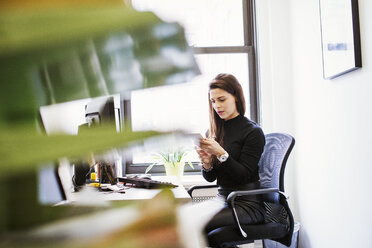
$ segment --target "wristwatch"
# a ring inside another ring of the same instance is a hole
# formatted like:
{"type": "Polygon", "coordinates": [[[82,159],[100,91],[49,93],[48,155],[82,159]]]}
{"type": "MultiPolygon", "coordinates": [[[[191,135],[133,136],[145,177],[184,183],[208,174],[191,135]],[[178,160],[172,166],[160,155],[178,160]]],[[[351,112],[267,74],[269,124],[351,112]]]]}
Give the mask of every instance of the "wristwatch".
{"type": "Polygon", "coordinates": [[[229,155],[226,151],[224,154],[216,158],[222,163],[224,162],[228,159],[229,155]]]}

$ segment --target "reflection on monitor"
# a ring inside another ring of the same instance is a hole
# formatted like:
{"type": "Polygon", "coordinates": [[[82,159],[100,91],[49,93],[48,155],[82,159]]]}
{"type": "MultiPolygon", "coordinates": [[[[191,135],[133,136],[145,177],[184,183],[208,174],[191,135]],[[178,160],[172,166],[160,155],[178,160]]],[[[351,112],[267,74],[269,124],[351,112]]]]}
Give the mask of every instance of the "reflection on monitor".
{"type": "Polygon", "coordinates": [[[39,200],[42,204],[46,204],[48,205],[52,204],[56,204],[66,200],[66,195],[57,171],[56,167],[52,164],[51,165],[47,165],[42,168],[39,172],[38,181],[38,192],[39,200]]]}

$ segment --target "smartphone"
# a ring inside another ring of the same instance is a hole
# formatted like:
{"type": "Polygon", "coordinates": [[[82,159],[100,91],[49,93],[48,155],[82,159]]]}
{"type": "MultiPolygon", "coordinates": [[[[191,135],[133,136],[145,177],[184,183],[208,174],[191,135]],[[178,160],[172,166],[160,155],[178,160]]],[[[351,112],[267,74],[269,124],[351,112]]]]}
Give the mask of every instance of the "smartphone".
{"type": "Polygon", "coordinates": [[[205,138],[199,133],[193,133],[192,135],[191,133],[193,141],[195,145],[200,146],[200,140],[205,138]]]}

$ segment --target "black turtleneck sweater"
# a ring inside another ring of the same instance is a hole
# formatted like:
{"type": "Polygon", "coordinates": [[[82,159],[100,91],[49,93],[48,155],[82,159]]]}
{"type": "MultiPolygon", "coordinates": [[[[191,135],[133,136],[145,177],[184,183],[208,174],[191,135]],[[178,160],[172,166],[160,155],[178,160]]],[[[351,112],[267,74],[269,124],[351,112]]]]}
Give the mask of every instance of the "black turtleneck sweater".
{"type": "Polygon", "coordinates": [[[228,159],[225,162],[214,165],[213,169],[209,172],[203,171],[203,176],[207,181],[211,182],[217,179],[217,184],[221,186],[234,188],[234,186],[244,185],[250,183],[259,181],[258,164],[265,145],[265,137],[261,128],[256,123],[243,116],[239,115],[236,117],[224,122],[224,130],[225,132],[223,142],[223,147],[229,155],[228,159]]]}

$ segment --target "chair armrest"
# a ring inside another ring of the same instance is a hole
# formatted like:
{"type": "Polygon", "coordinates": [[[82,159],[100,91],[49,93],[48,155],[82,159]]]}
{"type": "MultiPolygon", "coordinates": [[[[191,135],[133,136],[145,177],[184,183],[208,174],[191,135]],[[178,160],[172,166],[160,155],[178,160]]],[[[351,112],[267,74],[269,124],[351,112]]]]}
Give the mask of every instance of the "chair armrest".
{"type": "Polygon", "coordinates": [[[234,191],[229,194],[226,201],[229,205],[233,203],[236,197],[242,196],[253,195],[265,194],[278,192],[279,193],[283,193],[278,190],[280,189],[274,188],[266,188],[264,189],[247,190],[243,191],[234,191]]]}
{"type": "Polygon", "coordinates": [[[243,230],[240,224],[236,211],[234,203],[235,198],[240,196],[255,195],[273,193],[277,193],[282,194],[286,197],[283,192],[279,191],[279,189],[275,188],[263,188],[265,189],[260,189],[241,191],[234,191],[229,194],[226,201],[227,201],[228,205],[232,208],[234,216],[234,218],[243,237],[245,238],[248,236],[247,235],[243,230]]]}
{"type": "Polygon", "coordinates": [[[187,191],[192,198],[192,192],[195,190],[200,189],[213,188],[218,187],[218,185],[212,184],[210,185],[195,185],[190,187],[187,191]]]}

